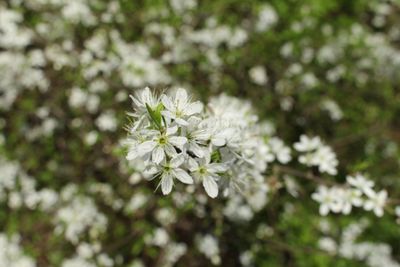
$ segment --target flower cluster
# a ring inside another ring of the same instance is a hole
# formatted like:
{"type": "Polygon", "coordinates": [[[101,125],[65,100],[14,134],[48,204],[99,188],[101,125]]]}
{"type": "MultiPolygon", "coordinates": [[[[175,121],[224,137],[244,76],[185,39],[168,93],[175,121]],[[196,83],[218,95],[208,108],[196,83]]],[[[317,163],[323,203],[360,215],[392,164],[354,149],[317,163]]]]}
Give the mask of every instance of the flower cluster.
{"type": "Polygon", "coordinates": [[[36,188],[37,184],[36,180],[25,173],[17,163],[8,161],[0,156],[0,171],[2,174],[2,179],[0,179],[0,203],[3,202],[7,203],[10,209],[15,210],[21,209],[25,207],[31,210],[39,210],[48,211],[58,202],[58,193],[49,188],[38,190],[36,188]]]}
{"type": "Polygon", "coordinates": [[[107,224],[107,217],[100,212],[92,199],[85,196],[80,196],[77,192],[77,188],[73,186],[67,186],[61,193],[61,200],[64,202],[55,214],[54,222],[56,226],[55,231],[59,234],[64,233],[65,239],[74,244],[78,244],[82,236],[86,233],[88,233],[91,239],[95,239],[106,230],[107,224]]]}
{"type": "Polygon", "coordinates": [[[13,236],[12,238],[8,238],[4,233],[0,233],[0,266],[17,267],[36,267],[35,261],[31,258],[25,255],[24,254],[20,246],[19,247],[20,239],[18,236],[13,236]]]}
{"type": "Polygon", "coordinates": [[[366,220],[360,220],[360,222],[353,223],[349,225],[344,229],[339,242],[338,242],[331,237],[325,237],[320,239],[318,244],[321,249],[333,255],[348,259],[354,259],[365,262],[366,266],[371,267],[378,267],[382,266],[389,267],[400,267],[400,265],[392,255],[392,249],[390,245],[385,243],[375,243],[366,241],[362,242],[358,242],[357,240],[365,230],[370,223],[366,220]]]}
{"type": "Polygon", "coordinates": [[[165,95],[155,96],[148,87],[132,98],[135,112],[130,114],[135,120],[129,128],[128,149],[127,160],[134,160],[140,158],[146,166],[144,172],[148,179],[159,178],[162,192],[166,195],[170,193],[176,180],[186,184],[201,183],[209,196],[215,199],[221,189],[227,192],[231,189],[236,190],[250,178],[260,182],[268,163],[276,158],[280,161],[287,163],[290,159],[290,151],[281,140],[275,138],[268,144],[263,138],[263,128],[256,124],[258,119],[249,106],[241,103],[225,95],[212,99],[206,108],[200,101],[192,102],[185,89],[179,88],[173,96],[165,95]]]}
{"type": "Polygon", "coordinates": [[[312,194],[312,198],[316,201],[320,203],[320,207],[319,211],[321,215],[327,215],[330,211],[337,213],[349,214],[353,207],[363,207],[365,210],[374,212],[376,216],[381,217],[384,213],[384,208],[387,201],[387,192],[384,190],[377,192],[373,190],[374,182],[365,178],[362,174],[357,174],[353,176],[347,176],[347,183],[345,187],[341,187],[337,186],[329,187],[323,185],[318,188],[317,192],[312,194]]]}
{"type": "Polygon", "coordinates": [[[305,135],[300,135],[300,141],[294,144],[294,149],[303,154],[298,158],[299,162],[308,166],[316,166],[321,173],[327,173],[331,175],[337,175],[337,169],[338,161],[335,154],[332,149],[328,146],[322,143],[321,139],[318,137],[309,138],[309,137],[305,135]]]}

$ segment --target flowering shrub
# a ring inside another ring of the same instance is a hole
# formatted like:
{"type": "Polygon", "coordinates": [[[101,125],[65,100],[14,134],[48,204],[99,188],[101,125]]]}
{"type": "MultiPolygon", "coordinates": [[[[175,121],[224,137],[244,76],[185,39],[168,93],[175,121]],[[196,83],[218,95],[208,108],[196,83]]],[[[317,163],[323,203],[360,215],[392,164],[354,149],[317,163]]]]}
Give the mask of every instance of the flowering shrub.
{"type": "Polygon", "coordinates": [[[400,227],[399,72],[400,60],[399,3],[393,0],[347,1],[306,0],[302,1],[174,0],[164,1],[92,0],[4,0],[0,5],[0,266],[35,267],[252,266],[400,266],[400,227]]]}

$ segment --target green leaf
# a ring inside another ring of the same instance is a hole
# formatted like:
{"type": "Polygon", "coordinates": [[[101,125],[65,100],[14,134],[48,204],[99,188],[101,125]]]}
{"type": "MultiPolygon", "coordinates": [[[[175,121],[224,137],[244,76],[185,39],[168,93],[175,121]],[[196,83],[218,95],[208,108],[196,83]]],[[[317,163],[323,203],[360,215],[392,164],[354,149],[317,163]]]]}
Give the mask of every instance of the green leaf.
{"type": "Polygon", "coordinates": [[[162,119],[161,111],[163,110],[164,106],[160,103],[155,109],[156,110],[152,110],[150,106],[146,103],[146,107],[149,114],[152,120],[157,128],[160,129],[162,128],[162,123],[161,125],[162,119]]]}

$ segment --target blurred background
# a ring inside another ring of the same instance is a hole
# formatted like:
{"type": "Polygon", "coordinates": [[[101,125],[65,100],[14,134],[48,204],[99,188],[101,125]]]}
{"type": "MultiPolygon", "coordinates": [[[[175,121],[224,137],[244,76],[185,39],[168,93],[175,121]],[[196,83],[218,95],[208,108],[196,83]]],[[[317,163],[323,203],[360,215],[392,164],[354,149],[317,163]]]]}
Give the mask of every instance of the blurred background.
{"type": "MultiPolygon", "coordinates": [[[[274,134],[291,146],[303,134],[319,136],[332,147],[339,159],[339,175],[325,179],[341,184],[348,173],[364,172],[391,196],[400,200],[400,88],[400,2],[396,0],[336,1],[310,0],[273,0],[269,1],[209,0],[1,0],[0,8],[0,265],[13,267],[172,266],[400,266],[400,227],[392,214],[380,218],[360,210],[346,216],[339,215],[319,216],[317,204],[309,197],[317,185],[296,176],[275,172],[272,166],[265,175],[268,192],[260,210],[245,203],[232,203],[222,197],[213,201],[200,192],[195,195],[178,186],[172,195],[163,197],[155,182],[142,181],[140,167],[125,160],[126,150],[122,144],[127,135],[125,126],[130,123],[126,113],[132,110],[130,95],[147,86],[158,92],[171,88],[184,87],[197,99],[206,102],[210,97],[225,93],[250,104],[261,120],[267,120],[274,134]],[[356,248],[346,246],[346,235],[353,237],[356,248]]],[[[291,167],[302,172],[308,171],[294,162],[291,167]]]]}

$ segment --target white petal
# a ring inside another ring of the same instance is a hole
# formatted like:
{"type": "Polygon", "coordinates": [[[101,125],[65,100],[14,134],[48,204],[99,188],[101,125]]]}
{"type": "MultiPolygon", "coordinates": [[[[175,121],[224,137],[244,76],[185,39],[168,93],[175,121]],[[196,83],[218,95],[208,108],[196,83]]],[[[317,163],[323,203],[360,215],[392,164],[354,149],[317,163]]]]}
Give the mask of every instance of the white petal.
{"type": "Polygon", "coordinates": [[[168,136],[175,134],[178,130],[178,127],[176,126],[171,127],[167,128],[166,133],[167,137],[168,136]]]}
{"type": "Polygon", "coordinates": [[[164,150],[160,147],[158,147],[154,149],[152,153],[152,161],[157,164],[158,164],[165,158],[165,154],[164,150]]]}
{"type": "Polygon", "coordinates": [[[322,204],[319,209],[319,211],[320,215],[325,216],[329,213],[329,206],[327,205],[322,204]]]}
{"type": "Polygon", "coordinates": [[[177,103],[176,103],[178,107],[184,107],[182,106],[186,105],[188,99],[186,90],[182,88],[179,88],[176,93],[176,95],[175,99],[177,103]]]}
{"type": "Polygon", "coordinates": [[[197,161],[190,157],[189,156],[187,163],[190,171],[192,172],[198,169],[199,167],[199,166],[197,162],[197,161]]]}
{"type": "Polygon", "coordinates": [[[157,145],[156,142],[152,141],[146,141],[138,145],[137,150],[137,151],[140,157],[141,156],[152,151],[155,147],[157,145]]]}
{"type": "Polygon", "coordinates": [[[201,119],[197,117],[193,116],[188,119],[188,123],[191,125],[196,126],[201,122],[201,119]]]}
{"type": "Polygon", "coordinates": [[[165,144],[164,147],[164,149],[168,156],[173,157],[174,157],[178,154],[177,153],[175,149],[172,145],[169,144],[165,144]]]}
{"type": "Polygon", "coordinates": [[[188,122],[186,120],[179,118],[175,118],[176,123],[180,124],[178,125],[187,126],[188,124],[188,122]]]}
{"type": "Polygon", "coordinates": [[[201,140],[202,141],[211,139],[210,138],[210,134],[207,130],[203,129],[199,130],[197,130],[192,133],[193,138],[197,140],[201,140]]]}
{"type": "Polygon", "coordinates": [[[219,136],[215,136],[211,138],[211,143],[215,146],[223,146],[227,143],[226,142],[225,138],[219,136]]]}
{"type": "Polygon", "coordinates": [[[178,180],[182,182],[182,183],[189,184],[193,184],[193,180],[191,176],[185,171],[181,169],[175,169],[173,172],[178,180]]]}
{"type": "Polygon", "coordinates": [[[129,151],[126,157],[127,160],[132,160],[138,157],[139,156],[137,150],[135,149],[133,149],[129,151]]]}
{"type": "Polygon", "coordinates": [[[182,149],[183,147],[187,142],[187,138],[185,137],[175,136],[173,136],[169,138],[169,142],[173,145],[178,147],[178,148],[182,149]]]}
{"type": "Polygon", "coordinates": [[[197,102],[192,103],[188,106],[186,107],[185,112],[186,115],[190,116],[194,114],[199,113],[203,110],[203,104],[201,102],[197,101],[197,102]]]}
{"type": "Polygon", "coordinates": [[[162,95],[161,100],[162,103],[166,109],[170,111],[174,111],[175,109],[174,105],[170,98],[168,96],[164,95],[162,95]]]}
{"type": "Polygon", "coordinates": [[[203,150],[199,145],[194,142],[190,142],[189,146],[189,150],[194,153],[197,157],[201,158],[204,157],[205,154],[203,150]]]}
{"type": "Polygon", "coordinates": [[[152,95],[149,87],[147,87],[143,90],[142,94],[142,98],[144,102],[145,103],[151,106],[152,95]]]}
{"type": "Polygon", "coordinates": [[[202,183],[205,190],[210,197],[213,198],[217,197],[218,193],[218,186],[214,179],[212,177],[208,176],[207,176],[203,178],[203,182],[202,183]]]}
{"type": "Polygon", "coordinates": [[[374,209],[374,212],[376,216],[381,217],[382,217],[384,213],[382,208],[377,207],[377,208],[374,209]]]}
{"type": "Polygon", "coordinates": [[[148,166],[143,170],[143,174],[147,180],[151,180],[155,178],[157,173],[159,172],[158,168],[156,166],[152,165],[148,166]]]}
{"type": "Polygon", "coordinates": [[[374,203],[371,201],[369,200],[365,202],[364,205],[364,209],[368,211],[372,210],[374,207],[374,203]]]}
{"type": "Polygon", "coordinates": [[[135,98],[134,96],[130,95],[131,100],[132,100],[135,107],[142,107],[142,103],[135,98]]]}
{"type": "Polygon", "coordinates": [[[173,182],[173,180],[172,176],[168,174],[169,175],[163,175],[161,182],[161,185],[162,193],[165,195],[169,194],[172,190],[173,182]]]}
{"type": "Polygon", "coordinates": [[[172,168],[176,168],[183,164],[183,163],[185,159],[183,154],[180,154],[178,155],[171,160],[170,165],[172,168]]]}
{"type": "Polygon", "coordinates": [[[228,169],[227,168],[224,164],[212,163],[213,164],[208,164],[210,165],[206,168],[211,172],[216,173],[220,172],[224,172],[228,169]]]}
{"type": "Polygon", "coordinates": [[[168,110],[164,110],[160,113],[164,116],[170,118],[175,118],[175,115],[171,112],[168,110]]]}

